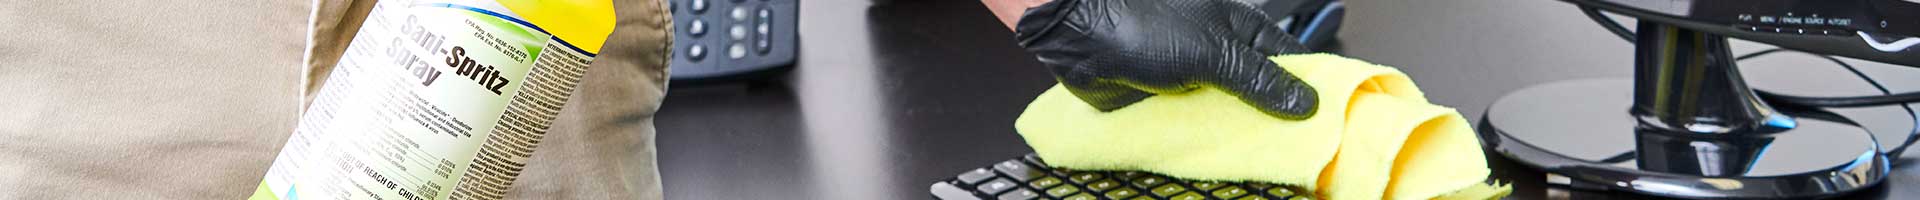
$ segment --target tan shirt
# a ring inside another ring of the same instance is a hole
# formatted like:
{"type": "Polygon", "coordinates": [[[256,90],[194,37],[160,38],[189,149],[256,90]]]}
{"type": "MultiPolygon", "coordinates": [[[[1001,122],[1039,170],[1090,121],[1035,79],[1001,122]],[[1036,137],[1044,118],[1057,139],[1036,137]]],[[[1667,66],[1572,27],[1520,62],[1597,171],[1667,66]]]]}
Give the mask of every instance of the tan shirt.
{"type": "MultiPolygon", "coordinates": [[[[0,2],[0,44],[0,199],[242,199],[251,193],[291,131],[306,94],[316,89],[372,4],[371,0],[316,0],[122,1],[101,0],[29,1],[0,2]]],[[[615,0],[618,26],[598,58],[510,193],[519,199],[661,199],[654,153],[652,116],[665,92],[666,62],[672,24],[661,0],[615,0]]]]}

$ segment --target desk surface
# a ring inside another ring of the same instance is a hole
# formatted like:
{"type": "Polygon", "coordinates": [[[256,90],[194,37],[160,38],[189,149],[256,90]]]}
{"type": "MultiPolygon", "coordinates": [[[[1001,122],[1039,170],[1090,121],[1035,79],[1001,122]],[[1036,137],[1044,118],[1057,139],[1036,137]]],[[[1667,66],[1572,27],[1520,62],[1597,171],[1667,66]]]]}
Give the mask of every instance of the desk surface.
{"type": "MultiPolygon", "coordinates": [[[[659,164],[669,199],[924,199],[930,182],[1032,151],[1013,132],[1012,121],[1031,98],[1054,83],[1044,69],[1012,43],[1011,34],[975,1],[923,1],[811,0],[802,4],[802,54],[796,69],[753,83],[692,85],[674,85],[657,117],[659,164]]],[[[1455,107],[1473,119],[1495,98],[1520,87],[1557,80],[1630,76],[1631,47],[1592,24],[1567,3],[1543,0],[1464,0],[1456,1],[1353,1],[1346,29],[1341,32],[1346,55],[1400,67],[1420,83],[1434,102],[1455,107]]],[[[1810,95],[1862,95],[1875,93],[1856,80],[1795,80],[1805,76],[1846,77],[1846,72],[1811,56],[1784,54],[1743,62],[1749,80],[1756,87],[1810,95]]],[[[1515,183],[1515,199],[1640,199],[1644,197],[1602,192],[1566,191],[1545,187],[1541,173],[1490,155],[1496,178],[1515,183]]],[[[1911,121],[1896,109],[1849,109],[1837,111],[1856,118],[1883,138],[1902,138],[1911,121]]],[[[1920,199],[1920,171],[1901,165],[1890,182],[1867,193],[1873,198],[1920,199]]],[[[1920,70],[1849,59],[1899,91],[1920,90],[1920,70]]],[[[1736,53],[1758,51],[1769,47],[1736,41],[1736,53]]]]}

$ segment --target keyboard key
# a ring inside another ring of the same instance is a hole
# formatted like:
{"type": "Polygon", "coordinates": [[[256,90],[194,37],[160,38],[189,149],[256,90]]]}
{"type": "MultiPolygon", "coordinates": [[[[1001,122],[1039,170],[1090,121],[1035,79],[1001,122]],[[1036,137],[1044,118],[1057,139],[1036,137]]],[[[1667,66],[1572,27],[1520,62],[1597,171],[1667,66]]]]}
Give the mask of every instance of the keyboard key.
{"type": "Polygon", "coordinates": [[[1174,200],[1204,200],[1207,198],[1199,193],[1191,192],[1188,192],[1173,196],[1167,199],[1174,200]]]}
{"type": "Polygon", "coordinates": [[[1239,187],[1233,186],[1228,186],[1218,190],[1214,190],[1211,194],[1216,197],[1223,198],[1233,198],[1248,194],[1247,190],[1239,187]]]}
{"type": "Polygon", "coordinates": [[[1224,185],[1224,184],[1218,182],[1208,181],[1201,182],[1194,182],[1190,184],[1199,191],[1211,191],[1224,185]]]}
{"type": "Polygon", "coordinates": [[[1005,179],[994,179],[992,181],[978,185],[976,189],[981,192],[989,194],[997,194],[1017,187],[1016,183],[1005,179]]]}
{"type": "Polygon", "coordinates": [[[1244,184],[1248,187],[1246,188],[1253,190],[1263,190],[1274,187],[1273,186],[1272,184],[1265,183],[1256,182],[1252,183],[1244,184]]]}
{"type": "Polygon", "coordinates": [[[998,196],[998,200],[1023,200],[1038,199],[1040,198],[1040,194],[1031,190],[1025,189],[1021,189],[1010,192],[998,196]]]}
{"type": "Polygon", "coordinates": [[[951,200],[979,200],[979,198],[974,196],[966,190],[957,187],[953,185],[942,182],[940,183],[933,184],[930,189],[932,195],[940,199],[951,200]]]}
{"type": "Polygon", "coordinates": [[[1046,194],[1053,197],[1062,197],[1073,194],[1079,192],[1079,188],[1068,186],[1064,186],[1062,187],[1054,187],[1056,188],[1046,190],[1046,194]]]}
{"type": "Polygon", "coordinates": [[[1101,179],[1101,180],[1086,184],[1086,187],[1094,191],[1104,192],[1106,191],[1120,186],[1119,182],[1112,179],[1101,179]]]}
{"type": "Polygon", "coordinates": [[[1121,180],[1129,180],[1145,175],[1146,173],[1139,172],[1135,171],[1128,171],[1122,172],[1112,173],[1112,177],[1121,180]]]}
{"type": "Polygon", "coordinates": [[[1074,173],[1072,172],[1074,171],[1062,168],[1052,168],[1054,169],[1049,172],[1051,172],[1053,176],[1065,177],[1070,176],[1074,173]]]}
{"type": "Polygon", "coordinates": [[[1028,154],[1022,157],[1022,159],[1027,162],[1038,166],[1046,166],[1046,164],[1035,154],[1028,154]]]}
{"type": "Polygon", "coordinates": [[[977,169],[958,175],[957,177],[962,183],[971,184],[976,184],[993,178],[994,173],[984,168],[977,168],[977,169]]]}
{"type": "Polygon", "coordinates": [[[1139,191],[1129,188],[1121,188],[1114,190],[1105,192],[1104,195],[1106,198],[1113,199],[1125,199],[1127,198],[1141,195],[1139,191]]]}
{"type": "Polygon", "coordinates": [[[1152,189],[1151,193],[1157,196],[1165,197],[1169,197],[1176,194],[1187,191],[1187,189],[1179,185],[1175,184],[1167,184],[1156,188],[1152,189]]]}
{"type": "Polygon", "coordinates": [[[1224,200],[1309,200],[1316,199],[1308,192],[1303,192],[1290,186],[1269,183],[1247,182],[1192,181],[1173,178],[1148,172],[1136,171],[1082,171],[1063,168],[1049,168],[1036,154],[1028,154],[1021,157],[997,163],[990,167],[974,169],[958,176],[952,181],[936,183],[933,189],[936,197],[943,199],[992,199],[1025,200],[1039,199],[1136,200],[1190,199],[1197,200],[1219,199],[1224,200]],[[1022,187],[1018,184],[1026,184],[1031,187],[1022,187]]]}
{"type": "Polygon", "coordinates": [[[1286,197],[1296,195],[1295,191],[1282,187],[1271,188],[1271,189],[1267,190],[1267,194],[1270,196],[1279,197],[1286,197]]]}
{"type": "Polygon", "coordinates": [[[1073,175],[1074,176],[1069,177],[1070,181],[1083,184],[1088,183],[1092,181],[1098,180],[1104,176],[1098,173],[1085,172],[1081,172],[1073,175]]]}
{"type": "Polygon", "coordinates": [[[1152,188],[1166,183],[1167,179],[1163,177],[1155,176],[1149,176],[1135,179],[1131,181],[1135,186],[1143,188],[1152,188]]]}
{"type": "Polygon", "coordinates": [[[1018,161],[1008,160],[1009,161],[1004,161],[993,166],[994,170],[1011,177],[1018,181],[1026,181],[1043,176],[1045,176],[1045,172],[1035,170],[1030,166],[1028,166],[1018,161]]]}
{"type": "Polygon", "coordinates": [[[1031,181],[1030,186],[1043,189],[1052,187],[1063,183],[1062,179],[1051,177],[1044,177],[1039,179],[1031,181]]]}

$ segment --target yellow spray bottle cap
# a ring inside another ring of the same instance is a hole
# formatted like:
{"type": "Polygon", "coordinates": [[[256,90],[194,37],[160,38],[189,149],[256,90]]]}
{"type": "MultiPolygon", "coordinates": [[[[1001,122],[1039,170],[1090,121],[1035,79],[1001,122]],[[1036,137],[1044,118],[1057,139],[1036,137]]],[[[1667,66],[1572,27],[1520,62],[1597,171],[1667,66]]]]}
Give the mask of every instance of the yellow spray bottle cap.
{"type": "Polygon", "coordinates": [[[611,0],[498,0],[497,2],[518,15],[526,21],[540,27],[556,37],[592,54],[598,54],[600,49],[614,28],[616,17],[611,0]]]}

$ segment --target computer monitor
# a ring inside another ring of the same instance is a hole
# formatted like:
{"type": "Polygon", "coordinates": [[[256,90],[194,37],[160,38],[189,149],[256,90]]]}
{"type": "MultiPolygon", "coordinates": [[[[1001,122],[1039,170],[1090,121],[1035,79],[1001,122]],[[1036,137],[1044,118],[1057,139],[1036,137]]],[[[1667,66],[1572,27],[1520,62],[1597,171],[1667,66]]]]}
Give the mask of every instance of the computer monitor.
{"type": "Polygon", "coordinates": [[[1799,198],[1828,197],[1860,190],[1884,182],[1890,169],[1888,155],[1867,130],[1845,117],[1819,109],[1772,103],[1760,98],[1743,80],[1727,43],[1730,38],[1770,44],[1792,50],[1857,58],[1899,65],[1920,66],[1920,54],[1913,50],[1920,40],[1920,3],[1902,0],[1564,0],[1577,5],[1611,31],[1635,43],[1635,75],[1631,79],[1563,81],[1527,87],[1505,95],[1491,105],[1477,128],[1487,148],[1512,160],[1548,172],[1550,183],[1585,189],[1624,191],[1659,196],[1690,198],[1799,198]],[[1600,10],[1637,18],[1637,28],[1630,31],[1599,14],[1600,10]]]}
{"type": "Polygon", "coordinates": [[[1920,66],[1920,51],[1913,50],[1920,40],[1920,1],[1912,0],[1565,0],[1576,5],[1587,6],[1633,17],[1640,20],[1666,24],[1686,29],[1775,45],[1783,48],[1863,59],[1909,66],[1920,66]]]}

